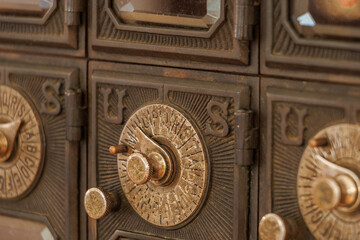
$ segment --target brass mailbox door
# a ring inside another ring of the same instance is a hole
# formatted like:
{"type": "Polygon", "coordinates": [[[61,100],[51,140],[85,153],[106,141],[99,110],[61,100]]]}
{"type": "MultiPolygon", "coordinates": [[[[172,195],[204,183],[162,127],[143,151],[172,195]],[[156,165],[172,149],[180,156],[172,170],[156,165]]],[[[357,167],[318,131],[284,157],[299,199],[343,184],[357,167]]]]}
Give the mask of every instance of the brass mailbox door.
{"type": "Polygon", "coordinates": [[[357,239],[359,231],[359,218],[358,213],[360,183],[358,175],[359,163],[360,120],[359,87],[271,79],[267,78],[262,80],[261,115],[262,120],[261,149],[260,192],[260,206],[259,217],[262,218],[259,229],[259,234],[262,239],[357,239]]]}
{"type": "Polygon", "coordinates": [[[90,121],[89,170],[89,189],[84,197],[85,208],[89,216],[89,237],[93,239],[119,239],[128,237],[132,239],[247,239],[249,230],[256,232],[256,228],[248,227],[248,222],[256,222],[257,167],[253,163],[256,146],[256,116],[252,111],[257,109],[258,82],[256,78],[239,76],[162,68],[98,62],[91,62],[89,71],[91,108],[89,117],[90,121]],[[254,203],[250,209],[249,202],[250,197],[254,203]]]}
{"type": "Polygon", "coordinates": [[[81,0],[0,0],[0,49],[5,50],[42,53],[53,53],[61,55],[85,56],[85,15],[82,13],[85,8],[85,1],[81,0]]]}
{"type": "Polygon", "coordinates": [[[162,0],[92,0],[89,21],[89,52],[91,57],[118,61],[135,62],[147,64],[178,66],[205,69],[214,69],[237,72],[242,71],[256,73],[257,53],[257,35],[256,26],[258,1],[248,0],[237,0],[233,1],[227,0],[184,0],[180,1],[162,0]],[[256,65],[247,67],[251,62],[256,65]]]}
{"type": "Polygon", "coordinates": [[[360,36],[360,1],[354,0],[273,0],[262,3],[262,36],[264,37],[261,48],[262,58],[261,72],[265,74],[290,75],[302,78],[308,78],[316,80],[320,80],[353,83],[359,83],[358,79],[355,77],[359,75],[360,64],[359,66],[360,50],[359,40],[360,36]]]}
{"type": "Polygon", "coordinates": [[[67,66],[54,59],[49,58],[43,59],[37,57],[35,61],[40,64],[34,63],[34,58],[23,55],[21,61],[9,56],[7,58],[1,57],[0,64],[1,79],[0,92],[0,136],[1,140],[0,181],[0,202],[1,228],[8,232],[8,228],[13,228],[13,236],[20,236],[28,231],[34,232],[34,236],[41,237],[42,228],[35,227],[28,229],[34,222],[34,226],[46,226],[49,239],[76,239],[80,238],[79,213],[79,187],[78,174],[80,163],[80,145],[85,149],[84,142],[80,142],[82,136],[81,109],[81,93],[86,91],[85,75],[86,71],[86,63],[81,61],[69,61],[67,66]],[[4,218],[13,219],[4,222],[4,218]]]}

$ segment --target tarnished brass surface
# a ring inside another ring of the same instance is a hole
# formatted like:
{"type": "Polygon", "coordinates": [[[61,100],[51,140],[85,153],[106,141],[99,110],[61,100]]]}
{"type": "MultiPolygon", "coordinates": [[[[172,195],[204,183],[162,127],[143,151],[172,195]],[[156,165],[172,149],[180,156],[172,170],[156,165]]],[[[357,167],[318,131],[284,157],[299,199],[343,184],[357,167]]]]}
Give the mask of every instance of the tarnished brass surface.
{"type": "Polygon", "coordinates": [[[86,192],[84,200],[84,206],[88,216],[94,219],[99,219],[104,217],[110,213],[112,211],[118,207],[120,202],[117,196],[113,193],[104,191],[102,188],[91,188],[86,192]]]}
{"type": "Polygon", "coordinates": [[[29,102],[16,90],[7,86],[2,85],[0,88],[0,173],[0,199],[9,199],[18,197],[25,193],[32,185],[36,179],[42,166],[43,152],[43,145],[41,133],[41,127],[38,118],[29,102]]]}
{"type": "Polygon", "coordinates": [[[360,181],[359,177],[360,167],[360,126],[355,124],[340,124],[331,127],[325,128],[317,134],[314,139],[327,139],[328,144],[316,146],[310,143],[305,150],[300,161],[297,180],[297,190],[300,209],[307,226],[316,239],[323,239],[320,232],[317,229],[319,224],[336,223],[338,229],[342,229],[343,233],[338,233],[339,239],[346,239],[351,232],[358,232],[360,228],[360,212],[359,208],[360,200],[359,192],[360,188],[360,181]]]}
{"type": "Polygon", "coordinates": [[[286,222],[279,216],[277,214],[272,213],[265,215],[261,220],[259,226],[259,236],[261,240],[286,240],[287,238],[286,222]]]}
{"type": "Polygon", "coordinates": [[[274,213],[269,213],[262,217],[262,218],[259,225],[259,238],[262,240],[288,240],[295,239],[296,236],[298,232],[298,229],[295,222],[291,219],[285,219],[278,215],[274,213]]]}
{"type": "Polygon", "coordinates": [[[147,221],[158,226],[173,227],[182,223],[191,218],[197,211],[203,202],[207,188],[208,176],[208,165],[206,157],[206,151],[201,138],[196,128],[190,120],[177,110],[169,106],[160,104],[152,104],[137,110],[128,120],[120,137],[119,144],[126,144],[129,149],[128,153],[118,153],[118,164],[120,181],[124,192],[128,200],[136,212],[147,221]]]}
{"type": "Polygon", "coordinates": [[[140,153],[133,153],[129,158],[127,162],[127,172],[129,177],[131,181],[138,185],[144,184],[148,182],[150,180],[152,173],[153,165],[152,167],[151,163],[148,158],[144,155],[140,153]]]}

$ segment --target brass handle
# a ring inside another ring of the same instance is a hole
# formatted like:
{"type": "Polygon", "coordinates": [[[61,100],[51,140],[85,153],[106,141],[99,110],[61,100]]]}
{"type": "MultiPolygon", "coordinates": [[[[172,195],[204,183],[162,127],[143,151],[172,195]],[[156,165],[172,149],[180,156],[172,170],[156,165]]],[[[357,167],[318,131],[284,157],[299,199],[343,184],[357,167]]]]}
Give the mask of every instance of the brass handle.
{"type": "Polygon", "coordinates": [[[8,160],[11,155],[13,151],[14,145],[15,140],[19,131],[20,126],[22,121],[21,120],[17,120],[9,123],[1,124],[0,125],[0,162],[4,162],[8,160]]]}
{"type": "Polygon", "coordinates": [[[262,240],[287,240],[295,238],[295,237],[297,233],[297,228],[294,221],[286,219],[284,219],[278,215],[273,213],[269,213],[262,217],[262,218],[259,224],[259,238],[262,240]]]}
{"type": "Polygon", "coordinates": [[[89,217],[95,219],[100,219],[104,217],[110,213],[112,211],[118,208],[120,204],[120,202],[116,194],[111,192],[107,192],[102,188],[95,187],[88,190],[85,195],[84,202],[85,209],[89,217]]]}
{"type": "Polygon", "coordinates": [[[109,152],[114,155],[118,154],[122,154],[126,155],[127,159],[127,173],[131,181],[136,184],[139,185],[145,184],[151,180],[154,184],[159,185],[164,185],[168,183],[172,178],[174,174],[173,165],[173,160],[170,153],[161,146],[157,142],[150,138],[138,127],[136,131],[136,136],[139,140],[135,150],[130,150],[126,145],[122,144],[115,146],[109,146],[109,152]]]}

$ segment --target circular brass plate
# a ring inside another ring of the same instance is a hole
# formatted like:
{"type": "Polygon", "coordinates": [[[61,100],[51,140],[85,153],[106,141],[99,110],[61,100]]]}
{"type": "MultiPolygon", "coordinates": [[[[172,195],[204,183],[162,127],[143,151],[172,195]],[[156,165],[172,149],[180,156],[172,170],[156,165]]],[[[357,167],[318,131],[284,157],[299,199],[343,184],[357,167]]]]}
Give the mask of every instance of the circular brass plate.
{"type": "Polygon", "coordinates": [[[32,106],[19,91],[7,86],[1,85],[0,88],[0,125],[16,121],[21,119],[21,123],[14,141],[14,147],[9,158],[6,161],[0,162],[0,199],[11,199],[20,197],[28,191],[33,185],[37,178],[42,166],[43,152],[43,146],[41,125],[35,111],[32,106]]]}
{"type": "Polygon", "coordinates": [[[327,137],[329,142],[328,146],[316,147],[307,146],[303,154],[298,168],[297,185],[298,202],[303,218],[309,229],[316,239],[323,239],[322,232],[318,230],[320,226],[326,229],[326,226],[332,226],[336,225],[336,232],[332,234],[336,234],[336,238],[340,240],[344,239],[355,239],[360,229],[360,213],[357,211],[350,213],[345,213],[338,210],[322,210],[315,204],[312,195],[316,180],[322,177],[322,172],[319,168],[315,158],[316,155],[319,155],[333,163],[352,170],[359,173],[360,167],[360,126],[353,124],[340,124],[329,127],[322,130],[314,136],[314,139],[327,137]],[[354,238],[349,237],[354,235],[354,238]]]}
{"type": "Polygon", "coordinates": [[[126,167],[129,155],[125,154],[118,154],[118,170],[121,184],[124,192],[129,202],[135,211],[144,219],[153,225],[164,227],[174,227],[183,223],[191,219],[201,206],[206,193],[208,180],[208,165],[206,157],[206,151],[199,133],[190,120],[177,110],[167,105],[159,104],[153,104],[144,107],[136,111],[129,119],[123,129],[119,142],[127,145],[134,150],[138,140],[135,135],[136,129],[139,128],[149,137],[156,141],[174,155],[174,179],[170,184],[163,186],[156,185],[150,181],[143,185],[136,185],[129,179],[126,167]]]}

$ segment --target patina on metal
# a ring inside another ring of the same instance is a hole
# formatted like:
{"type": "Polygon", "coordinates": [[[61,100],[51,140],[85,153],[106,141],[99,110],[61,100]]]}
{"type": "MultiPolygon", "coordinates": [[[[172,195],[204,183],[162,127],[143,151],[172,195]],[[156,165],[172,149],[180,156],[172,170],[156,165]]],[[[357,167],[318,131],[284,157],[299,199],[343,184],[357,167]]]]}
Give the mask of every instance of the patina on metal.
{"type": "Polygon", "coordinates": [[[278,215],[273,213],[269,213],[262,217],[262,218],[259,225],[259,238],[262,240],[284,240],[293,239],[296,235],[298,230],[293,220],[285,219],[284,219],[278,215]]]}
{"type": "Polygon", "coordinates": [[[17,198],[25,194],[35,183],[43,164],[43,140],[40,121],[34,109],[29,101],[18,91],[2,84],[0,87],[0,199],[12,199],[17,198]]]}
{"type": "Polygon", "coordinates": [[[360,142],[360,126],[356,124],[339,124],[321,130],[310,142],[303,154],[299,165],[297,181],[297,190],[299,206],[305,222],[308,228],[316,239],[323,239],[321,235],[321,231],[317,231],[319,224],[324,225],[336,222],[338,229],[342,229],[343,232],[338,233],[338,239],[348,239],[347,236],[353,231],[358,232],[360,228],[360,211],[359,207],[360,203],[360,180],[359,176],[360,170],[360,154],[359,150],[360,142]],[[325,144],[313,144],[315,143],[327,143],[325,144]]]}
{"type": "Polygon", "coordinates": [[[120,204],[120,202],[118,196],[114,193],[105,191],[103,188],[98,188],[94,187],[96,188],[90,188],[86,193],[84,199],[84,203],[85,209],[89,217],[93,218],[94,219],[99,219],[104,217],[110,213],[112,211],[118,208],[120,204]]]}
{"type": "Polygon", "coordinates": [[[110,152],[118,154],[119,177],[124,192],[133,209],[145,220],[155,225],[163,227],[174,227],[188,220],[193,217],[203,202],[207,189],[209,173],[206,150],[201,135],[192,121],[179,111],[167,105],[161,104],[151,104],[137,110],[128,120],[120,137],[119,146],[110,146],[110,152]],[[124,151],[123,145],[128,146],[128,151],[124,151]]]}

